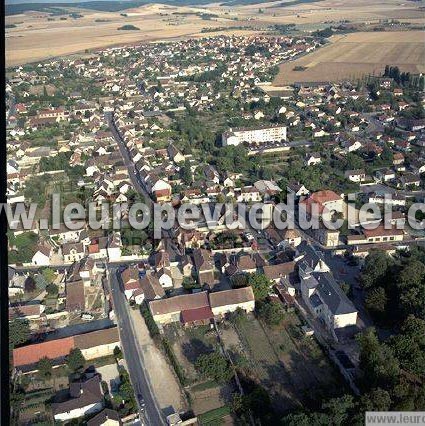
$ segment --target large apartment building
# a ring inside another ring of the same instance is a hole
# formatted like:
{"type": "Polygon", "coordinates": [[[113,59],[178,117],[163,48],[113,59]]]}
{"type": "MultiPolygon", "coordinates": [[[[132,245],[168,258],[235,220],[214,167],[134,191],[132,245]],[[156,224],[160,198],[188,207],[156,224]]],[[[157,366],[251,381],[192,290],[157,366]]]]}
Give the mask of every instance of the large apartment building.
{"type": "Polygon", "coordinates": [[[222,134],[222,146],[228,146],[232,145],[235,146],[245,142],[249,144],[271,142],[279,142],[287,139],[287,130],[286,126],[266,126],[268,127],[246,128],[237,128],[228,130],[222,134]]]}

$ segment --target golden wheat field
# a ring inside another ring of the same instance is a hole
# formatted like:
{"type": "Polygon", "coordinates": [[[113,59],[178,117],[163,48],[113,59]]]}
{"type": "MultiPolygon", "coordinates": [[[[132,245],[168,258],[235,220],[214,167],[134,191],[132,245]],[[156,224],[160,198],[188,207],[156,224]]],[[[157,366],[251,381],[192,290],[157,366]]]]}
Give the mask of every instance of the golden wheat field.
{"type": "Polygon", "coordinates": [[[329,45],[323,47],[312,53],[293,61],[281,65],[279,73],[274,82],[277,86],[296,82],[309,81],[338,81],[348,78],[360,77],[366,74],[376,74],[381,73],[385,65],[398,65],[402,71],[417,73],[425,71],[425,31],[399,31],[395,32],[362,32],[339,36],[333,36],[329,45]],[[296,70],[296,67],[302,67],[302,70],[296,70]]]}
{"type": "MultiPolygon", "coordinates": [[[[282,0],[273,2],[241,6],[225,6],[215,3],[200,7],[173,6],[156,4],[150,4],[117,12],[109,12],[72,8],[66,8],[70,12],[77,12],[83,16],[78,19],[65,19],[42,12],[28,12],[18,15],[6,16],[6,62],[8,66],[37,61],[53,57],[83,52],[87,49],[96,49],[114,45],[127,44],[179,38],[212,36],[218,34],[244,34],[249,35],[262,32],[261,28],[276,24],[294,23],[304,30],[314,30],[314,26],[324,26],[346,20],[353,22],[371,22],[389,18],[416,24],[425,23],[424,12],[412,2],[407,1],[403,3],[398,0],[327,0],[281,7],[282,3],[291,0],[282,0]],[[141,29],[138,31],[118,31],[119,27],[129,23],[141,29]],[[199,13],[211,13],[218,16],[210,20],[200,18],[199,13]],[[217,32],[202,33],[203,28],[217,28],[224,29],[217,32]],[[244,31],[236,28],[244,26],[244,31]]],[[[365,51],[372,55],[371,46],[365,46],[365,51]]],[[[353,65],[354,70],[360,66],[353,65]]],[[[329,61],[331,69],[333,61],[329,61]]],[[[400,44],[400,51],[404,50],[400,44]]]]}

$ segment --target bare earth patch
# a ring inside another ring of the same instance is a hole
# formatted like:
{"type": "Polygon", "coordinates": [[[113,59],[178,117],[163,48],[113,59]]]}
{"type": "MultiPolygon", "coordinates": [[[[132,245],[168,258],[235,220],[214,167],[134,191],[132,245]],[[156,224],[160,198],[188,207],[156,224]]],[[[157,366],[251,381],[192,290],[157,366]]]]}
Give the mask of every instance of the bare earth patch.
{"type": "Polygon", "coordinates": [[[171,406],[177,411],[187,408],[185,402],[182,396],[180,387],[175,376],[160,350],[158,349],[150,336],[144,320],[138,311],[134,310],[130,310],[131,320],[133,321],[134,329],[138,331],[137,335],[138,343],[143,354],[143,359],[146,370],[149,372],[149,378],[155,395],[161,408],[165,408],[171,406]]]}

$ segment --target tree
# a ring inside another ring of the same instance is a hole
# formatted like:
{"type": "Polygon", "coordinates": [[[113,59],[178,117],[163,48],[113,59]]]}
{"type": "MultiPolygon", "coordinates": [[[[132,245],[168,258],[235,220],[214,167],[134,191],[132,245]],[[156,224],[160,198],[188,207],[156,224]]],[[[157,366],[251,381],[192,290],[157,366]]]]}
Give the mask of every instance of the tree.
{"type": "Polygon", "coordinates": [[[346,159],[346,167],[350,169],[359,169],[364,167],[364,163],[363,159],[356,154],[352,153],[348,153],[346,159]]]}
{"type": "Polygon", "coordinates": [[[220,383],[225,383],[229,381],[233,376],[233,372],[228,363],[225,357],[218,352],[212,352],[214,353],[200,355],[197,359],[195,363],[196,368],[204,377],[208,378],[213,379],[220,383]]]}
{"type": "Polygon", "coordinates": [[[402,310],[405,315],[413,314],[418,317],[425,319],[425,265],[418,260],[413,259],[408,261],[401,270],[396,284],[399,292],[399,296],[402,310]]]}
{"type": "MultiPolygon", "coordinates": [[[[252,390],[244,398],[244,405],[253,413],[254,417],[266,420],[266,419],[271,412],[271,400],[268,392],[261,386],[256,384],[252,390]]],[[[264,424],[268,424],[270,422],[264,421],[264,424]]]]}
{"type": "Polygon", "coordinates": [[[20,319],[15,319],[9,323],[9,340],[11,349],[25,342],[29,339],[30,333],[29,321],[20,319]]]}
{"type": "Polygon", "coordinates": [[[281,302],[264,301],[260,301],[258,308],[258,314],[268,325],[275,326],[279,325],[283,320],[285,316],[285,312],[284,311],[281,302]]]}
{"type": "Polygon", "coordinates": [[[347,424],[347,422],[354,407],[354,398],[350,395],[345,395],[339,398],[334,398],[323,404],[322,408],[327,411],[330,419],[332,419],[332,424],[336,426],[343,425],[347,424]]]}
{"type": "Polygon", "coordinates": [[[51,296],[53,296],[57,295],[59,291],[58,286],[52,283],[51,283],[47,285],[46,288],[47,293],[51,296]]]}
{"type": "Polygon", "coordinates": [[[253,274],[249,276],[248,284],[251,286],[256,300],[261,300],[265,299],[268,295],[271,284],[270,285],[270,280],[263,274],[253,274]]]}
{"type": "Polygon", "coordinates": [[[185,184],[186,185],[190,185],[192,182],[192,173],[191,169],[190,162],[186,160],[181,168],[180,172],[181,176],[182,179],[185,184]]]}
{"type": "Polygon", "coordinates": [[[350,284],[349,284],[345,282],[341,282],[340,285],[341,288],[346,295],[349,296],[351,291],[351,288],[350,284]]]}
{"type": "Polygon", "coordinates": [[[77,373],[82,371],[85,365],[85,359],[80,349],[79,348],[75,348],[70,350],[70,352],[66,360],[67,365],[69,369],[72,373],[77,373]]]}
{"type": "Polygon", "coordinates": [[[123,357],[122,350],[121,351],[120,347],[116,346],[115,347],[113,351],[113,354],[115,358],[120,359],[124,358],[123,357]]]}
{"type": "MultiPolygon", "coordinates": [[[[385,252],[380,250],[371,250],[369,254],[366,258],[365,264],[362,271],[361,276],[361,280],[363,287],[367,289],[378,285],[385,280],[389,268],[393,262],[385,252]]],[[[385,288],[385,283],[383,285],[385,288]]]]}
{"type": "Polygon", "coordinates": [[[389,343],[395,355],[402,365],[404,369],[419,376],[425,376],[425,321],[410,315],[402,325],[400,333],[391,337],[389,343]]]}
{"type": "Polygon", "coordinates": [[[45,268],[44,270],[43,268],[42,274],[45,279],[48,283],[52,283],[54,280],[56,276],[56,274],[54,270],[50,268],[45,268]]]}
{"type": "Polygon", "coordinates": [[[183,280],[182,284],[183,288],[187,290],[191,290],[195,288],[199,288],[200,287],[198,283],[191,277],[184,277],[183,280]]]}
{"type": "Polygon", "coordinates": [[[364,382],[363,384],[366,389],[371,389],[375,387],[380,387],[384,389],[389,388],[397,383],[400,371],[398,360],[394,356],[389,347],[379,342],[376,332],[374,328],[368,328],[363,333],[358,336],[358,340],[360,347],[360,368],[363,372],[364,382]]]}
{"type": "Polygon", "coordinates": [[[46,357],[43,357],[38,361],[37,366],[38,374],[40,378],[44,381],[50,379],[52,375],[52,363],[50,359],[46,357]]]}
{"type": "Polygon", "coordinates": [[[389,411],[391,404],[391,399],[390,394],[386,391],[380,388],[376,388],[370,392],[363,395],[360,400],[360,405],[363,411],[389,411]]]}
{"type": "Polygon", "coordinates": [[[24,291],[28,293],[30,293],[36,290],[36,283],[33,277],[32,276],[28,276],[24,283],[24,291]]]}
{"type": "Polygon", "coordinates": [[[371,289],[367,294],[365,301],[365,305],[368,310],[377,314],[381,315],[385,314],[388,301],[386,294],[385,289],[381,287],[371,289]]]}
{"type": "Polygon", "coordinates": [[[236,274],[232,276],[230,280],[232,285],[232,288],[238,288],[245,287],[248,285],[249,277],[246,276],[248,275],[242,274],[236,274]]]}
{"type": "MultiPolygon", "coordinates": [[[[282,425],[291,426],[309,426],[313,425],[311,417],[308,413],[296,413],[292,414],[293,413],[289,414],[283,418],[281,423],[282,425]]],[[[325,424],[329,424],[327,421],[325,424]]]]}

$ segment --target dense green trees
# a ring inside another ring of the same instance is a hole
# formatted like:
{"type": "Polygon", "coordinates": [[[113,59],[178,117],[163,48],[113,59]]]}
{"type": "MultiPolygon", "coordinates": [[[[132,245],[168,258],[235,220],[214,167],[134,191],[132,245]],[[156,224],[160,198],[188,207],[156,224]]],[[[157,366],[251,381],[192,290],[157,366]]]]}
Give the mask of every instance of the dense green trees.
{"type": "Polygon", "coordinates": [[[16,236],[10,233],[9,240],[9,245],[14,248],[9,251],[9,263],[19,263],[30,262],[32,258],[36,251],[36,247],[38,239],[37,233],[30,232],[25,232],[21,234],[16,236]]]}
{"type": "Polygon", "coordinates": [[[72,349],[67,357],[66,362],[69,369],[72,373],[79,373],[84,369],[85,363],[85,359],[80,349],[79,348],[76,348],[72,349]]]}
{"type": "Polygon", "coordinates": [[[39,360],[37,364],[38,376],[43,380],[48,380],[51,378],[52,374],[52,363],[50,359],[46,357],[44,357],[39,360]]]}
{"type": "Polygon", "coordinates": [[[233,372],[227,360],[221,353],[217,352],[212,352],[214,353],[200,355],[197,359],[195,365],[196,369],[205,377],[208,378],[213,379],[220,383],[225,383],[229,381],[233,376],[233,372]]]}
{"type": "Polygon", "coordinates": [[[391,337],[389,341],[389,345],[392,349],[395,355],[399,360],[404,369],[412,373],[425,378],[425,321],[410,315],[402,324],[400,333],[391,337]]]}
{"type": "Polygon", "coordinates": [[[279,325],[283,321],[285,314],[281,301],[276,302],[270,301],[262,301],[257,304],[257,310],[259,317],[263,319],[268,325],[275,326],[279,325]]]}
{"type": "Polygon", "coordinates": [[[363,388],[373,388],[378,387],[386,389],[392,387],[397,383],[397,379],[400,373],[400,368],[398,360],[394,356],[392,351],[389,346],[380,343],[378,338],[374,329],[370,328],[360,335],[358,338],[360,349],[360,368],[363,374],[363,388]]]}
{"type": "Polygon", "coordinates": [[[424,249],[418,248],[413,250],[410,254],[401,254],[396,258],[392,258],[382,251],[376,250],[372,250],[368,256],[361,274],[361,282],[367,293],[366,298],[366,305],[372,314],[377,314],[376,319],[382,321],[389,323],[396,323],[399,319],[403,320],[412,314],[419,318],[425,319],[425,276],[424,249]]]}
{"type": "Polygon", "coordinates": [[[271,285],[270,280],[263,274],[251,274],[248,280],[248,283],[252,288],[256,301],[264,300],[268,295],[271,285]]]}
{"type": "Polygon", "coordinates": [[[10,350],[21,344],[26,342],[29,338],[30,334],[29,322],[26,320],[20,319],[16,319],[9,322],[9,336],[10,350]]]}

